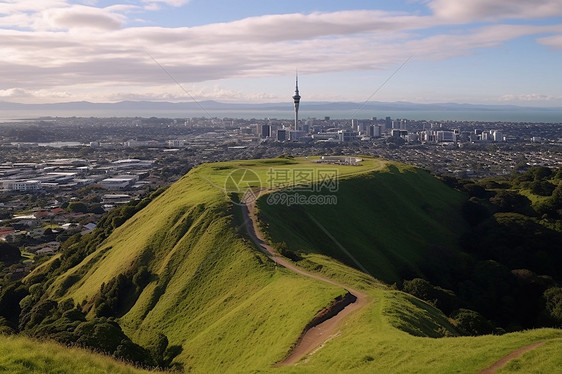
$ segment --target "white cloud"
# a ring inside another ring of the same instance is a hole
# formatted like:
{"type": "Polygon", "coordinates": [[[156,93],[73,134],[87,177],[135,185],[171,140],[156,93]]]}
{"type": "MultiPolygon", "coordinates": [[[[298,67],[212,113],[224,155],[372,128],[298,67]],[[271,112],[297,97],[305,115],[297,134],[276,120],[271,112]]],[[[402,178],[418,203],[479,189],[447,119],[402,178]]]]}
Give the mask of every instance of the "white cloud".
{"type": "Polygon", "coordinates": [[[538,42],[544,45],[551,47],[555,49],[562,49],[562,34],[557,34],[559,35],[547,36],[549,37],[544,37],[537,39],[538,42]]]}
{"type": "Polygon", "coordinates": [[[531,1],[527,0],[431,0],[428,5],[437,17],[442,19],[460,22],[497,20],[519,18],[525,19],[532,18],[557,17],[562,15],[562,1],[558,0],[535,0],[531,1]]]}
{"type": "Polygon", "coordinates": [[[89,28],[107,30],[118,29],[123,24],[125,17],[121,15],[106,10],[106,9],[87,6],[75,5],[71,7],[50,9],[43,13],[43,17],[51,27],[56,28],[70,29],[77,28],[89,28]]]}
{"type": "Polygon", "coordinates": [[[499,99],[500,101],[509,102],[523,102],[527,103],[538,102],[548,102],[561,101],[562,97],[558,97],[549,95],[534,93],[528,94],[510,94],[502,95],[499,99]]]}
{"type": "MultiPolygon", "coordinates": [[[[63,1],[49,0],[0,3],[0,40],[0,69],[3,73],[0,90],[10,97],[17,97],[13,87],[19,87],[21,96],[46,97],[37,93],[53,93],[53,99],[61,97],[57,92],[77,95],[81,99],[127,97],[126,91],[139,97],[171,100],[184,94],[169,94],[176,88],[171,80],[145,51],[149,53],[179,82],[190,84],[236,78],[283,76],[296,67],[305,74],[384,69],[401,63],[409,56],[414,55],[416,60],[439,60],[471,54],[477,49],[498,46],[508,40],[527,35],[540,35],[538,43],[562,49],[562,25],[540,26],[526,24],[512,25],[497,24],[479,28],[455,27],[446,31],[432,28],[476,17],[490,18],[505,6],[505,1],[477,0],[462,3],[442,0],[434,0],[429,3],[436,16],[425,16],[370,10],[344,11],[324,13],[267,15],[195,27],[125,27],[128,13],[140,10],[137,5],[119,4],[104,8],[81,5],[69,5],[63,1]],[[556,36],[542,36],[549,33],[556,36]]],[[[254,97],[269,100],[266,94],[250,94],[214,86],[194,91],[196,97],[240,101],[254,97]]],[[[546,12],[546,7],[554,13],[557,2],[542,0],[532,14],[537,17],[546,12]]],[[[525,3],[513,0],[515,5],[504,17],[515,17],[528,7],[525,3]]],[[[145,1],[143,4],[181,6],[188,1],[145,1]]]]}
{"type": "Polygon", "coordinates": [[[10,88],[8,89],[0,90],[0,98],[7,100],[29,101],[29,99],[42,99],[46,98],[50,100],[67,99],[71,98],[73,95],[68,92],[52,90],[31,90],[20,88],[10,88]]]}
{"type": "Polygon", "coordinates": [[[55,8],[59,8],[67,6],[67,1],[63,0],[43,0],[39,1],[35,0],[5,0],[0,3],[0,14],[6,14],[6,15],[24,12],[40,12],[49,9],[55,8]]]}
{"type": "Polygon", "coordinates": [[[144,8],[149,11],[156,11],[160,9],[162,5],[166,5],[174,7],[180,7],[188,3],[191,0],[143,0],[141,1],[145,4],[144,8]]]}
{"type": "Polygon", "coordinates": [[[179,7],[184,5],[188,3],[191,0],[141,0],[145,3],[160,3],[176,7],[179,7]]]}

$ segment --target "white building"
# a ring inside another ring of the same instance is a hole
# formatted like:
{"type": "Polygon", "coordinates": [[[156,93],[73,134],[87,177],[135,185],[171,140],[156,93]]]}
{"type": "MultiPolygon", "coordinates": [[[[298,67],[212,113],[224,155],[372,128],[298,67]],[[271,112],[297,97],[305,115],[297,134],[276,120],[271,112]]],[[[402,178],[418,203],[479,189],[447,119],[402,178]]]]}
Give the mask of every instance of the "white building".
{"type": "Polygon", "coordinates": [[[171,147],[175,148],[184,147],[186,143],[186,141],[181,139],[176,139],[174,140],[168,140],[168,146],[171,147]]]}
{"type": "Polygon", "coordinates": [[[37,191],[42,189],[41,181],[35,180],[20,181],[14,180],[9,180],[7,181],[3,181],[3,189],[11,191],[19,191],[23,192],[30,191],[37,191]]]}
{"type": "Polygon", "coordinates": [[[123,175],[114,177],[111,178],[103,179],[100,183],[102,186],[108,189],[124,189],[132,186],[138,181],[139,177],[136,175],[123,175]]]}
{"type": "Polygon", "coordinates": [[[493,130],[491,131],[492,139],[495,142],[503,142],[504,140],[503,134],[498,130],[493,130]]]}

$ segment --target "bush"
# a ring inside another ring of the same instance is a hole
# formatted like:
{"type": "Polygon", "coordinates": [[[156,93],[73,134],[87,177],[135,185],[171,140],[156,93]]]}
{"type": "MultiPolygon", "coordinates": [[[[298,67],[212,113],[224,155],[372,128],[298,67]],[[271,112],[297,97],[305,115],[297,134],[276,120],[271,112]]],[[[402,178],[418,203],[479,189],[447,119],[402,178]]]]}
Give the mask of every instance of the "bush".
{"type": "Polygon", "coordinates": [[[490,217],[491,213],[488,208],[487,208],[475,198],[472,197],[464,203],[462,209],[463,216],[466,220],[471,226],[475,226],[480,223],[484,221],[486,218],[490,217]]]}
{"type": "Polygon", "coordinates": [[[556,325],[561,326],[562,324],[562,287],[553,287],[548,289],[544,293],[544,298],[546,302],[546,309],[549,314],[549,317],[553,320],[556,325]]]}
{"type": "Polygon", "coordinates": [[[8,243],[1,241],[0,242],[0,262],[5,262],[3,263],[9,264],[17,262],[21,260],[21,254],[18,248],[8,243]]]}
{"type": "Polygon", "coordinates": [[[472,183],[468,183],[463,186],[463,189],[467,192],[470,197],[484,198],[487,196],[487,192],[485,188],[479,185],[472,183]]]}
{"type": "Polygon", "coordinates": [[[475,311],[467,309],[459,309],[453,316],[454,321],[456,326],[464,335],[468,335],[472,336],[489,334],[493,333],[495,329],[491,322],[486,319],[479,313],[475,311]]]}
{"type": "Polygon", "coordinates": [[[489,200],[497,209],[500,212],[514,212],[529,215],[533,215],[533,211],[531,207],[531,201],[526,197],[514,191],[502,190],[497,192],[495,196],[491,197],[489,200]]]}
{"type": "Polygon", "coordinates": [[[77,213],[86,213],[88,212],[88,208],[86,204],[82,202],[78,202],[76,201],[74,202],[70,202],[66,209],[70,212],[77,213]]]}
{"type": "Polygon", "coordinates": [[[151,281],[152,275],[146,266],[141,266],[137,271],[133,277],[132,281],[139,291],[143,289],[151,281]]]}
{"type": "Polygon", "coordinates": [[[436,286],[425,280],[420,278],[415,278],[410,281],[406,280],[403,285],[403,291],[415,296],[423,300],[432,304],[446,314],[450,314],[454,310],[458,308],[459,304],[459,300],[453,291],[436,286]]]}
{"type": "Polygon", "coordinates": [[[278,248],[278,252],[283,256],[290,259],[291,260],[297,262],[303,259],[302,257],[293,251],[289,250],[285,242],[275,245],[275,247],[278,248]]]}
{"type": "Polygon", "coordinates": [[[551,196],[556,187],[555,185],[547,181],[535,181],[531,183],[530,189],[533,194],[541,196],[551,196]]]}
{"type": "Polygon", "coordinates": [[[18,321],[21,310],[19,304],[21,300],[29,294],[27,288],[21,282],[16,282],[2,288],[0,296],[0,317],[4,317],[14,328],[18,325],[18,321]]]}

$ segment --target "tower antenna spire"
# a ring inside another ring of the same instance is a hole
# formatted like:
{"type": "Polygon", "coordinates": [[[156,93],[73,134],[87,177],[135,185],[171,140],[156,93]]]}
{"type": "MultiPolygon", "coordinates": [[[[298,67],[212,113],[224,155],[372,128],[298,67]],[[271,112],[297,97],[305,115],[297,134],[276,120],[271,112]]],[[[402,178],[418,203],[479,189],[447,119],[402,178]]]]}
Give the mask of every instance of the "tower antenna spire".
{"type": "Polygon", "coordinates": [[[300,99],[301,97],[299,93],[298,84],[298,69],[296,72],[296,82],[295,93],[293,97],[294,106],[295,112],[295,119],[294,128],[295,130],[299,130],[298,118],[298,114],[300,99]]]}

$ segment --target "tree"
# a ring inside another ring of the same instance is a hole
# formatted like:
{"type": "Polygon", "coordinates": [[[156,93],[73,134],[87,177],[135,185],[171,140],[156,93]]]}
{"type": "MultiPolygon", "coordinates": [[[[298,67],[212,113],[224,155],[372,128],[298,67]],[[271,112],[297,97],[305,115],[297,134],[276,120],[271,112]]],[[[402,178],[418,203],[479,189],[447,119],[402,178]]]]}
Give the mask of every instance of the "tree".
{"type": "Polygon", "coordinates": [[[21,311],[19,304],[23,298],[28,295],[28,291],[27,287],[20,282],[16,282],[2,288],[0,295],[0,317],[4,317],[8,321],[14,326],[17,326],[18,322],[19,315],[21,311]]]}
{"type": "Polygon", "coordinates": [[[491,215],[489,209],[484,206],[478,199],[472,197],[464,203],[462,207],[462,212],[464,217],[470,225],[475,226],[483,221],[491,215]]]}
{"type": "Polygon", "coordinates": [[[547,181],[534,181],[533,183],[532,181],[530,188],[532,193],[536,195],[543,196],[551,196],[556,187],[555,185],[547,181]]]}
{"type": "Polygon", "coordinates": [[[454,310],[458,308],[459,302],[457,297],[453,291],[436,286],[425,280],[420,278],[415,278],[411,281],[405,280],[403,286],[403,291],[411,294],[421,299],[430,303],[441,310],[446,314],[450,314],[454,310]]]}
{"type": "Polygon", "coordinates": [[[485,188],[477,184],[472,183],[468,183],[463,186],[464,190],[467,192],[470,197],[484,198],[487,194],[487,192],[485,188]]]}
{"type": "Polygon", "coordinates": [[[150,344],[147,348],[151,354],[153,359],[157,366],[162,367],[166,367],[165,357],[165,353],[168,346],[168,341],[167,336],[161,333],[159,331],[152,340],[150,344]]]}
{"type": "Polygon", "coordinates": [[[544,298],[546,301],[546,309],[550,316],[557,325],[562,325],[562,287],[553,287],[548,289],[544,293],[544,298]]]}
{"type": "Polygon", "coordinates": [[[18,248],[8,243],[0,241],[0,261],[9,264],[17,262],[21,259],[21,254],[18,248]]]}
{"type": "Polygon", "coordinates": [[[514,191],[505,190],[501,190],[496,193],[497,194],[488,200],[497,208],[499,212],[515,212],[523,214],[532,214],[531,201],[526,197],[514,191]]]}
{"type": "Polygon", "coordinates": [[[475,311],[461,308],[452,316],[455,321],[456,326],[463,334],[472,336],[489,334],[493,333],[495,329],[491,322],[486,319],[479,313],[475,311]]]}
{"type": "Polygon", "coordinates": [[[82,202],[78,202],[74,201],[76,202],[70,202],[67,208],[66,208],[69,212],[78,213],[86,213],[88,212],[88,208],[86,204],[82,202]]]}

